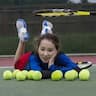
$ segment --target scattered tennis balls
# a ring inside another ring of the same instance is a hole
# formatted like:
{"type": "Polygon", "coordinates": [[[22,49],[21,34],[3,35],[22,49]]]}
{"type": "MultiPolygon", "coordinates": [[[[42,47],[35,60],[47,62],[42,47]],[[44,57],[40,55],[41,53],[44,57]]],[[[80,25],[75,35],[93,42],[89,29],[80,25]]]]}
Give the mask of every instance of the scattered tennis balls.
{"type": "Polygon", "coordinates": [[[63,74],[62,71],[58,70],[57,70],[53,72],[52,71],[51,78],[54,82],[55,81],[61,80],[63,78],[63,74]]]}
{"type": "Polygon", "coordinates": [[[89,80],[90,76],[90,73],[88,69],[84,69],[80,71],[79,75],[79,79],[83,81],[85,81],[89,80]]]}
{"type": "Polygon", "coordinates": [[[31,70],[29,72],[28,70],[27,77],[30,81],[31,79],[32,81],[33,77],[34,72],[35,71],[31,70]]]}
{"type": "Polygon", "coordinates": [[[7,80],[11,80],[12,78],[12,72],[9,70],[7,70],[3,72],[3,79],[7,80]]]}
{"type": "Polygon", "coordinates": [[[34,71],[33,75],[32,76],[33,80],[41,80],[42,78],[42,73],[39,71],[34,71]]]}
{"type": "Polygon", "coordinates": [[[16,77],[17,72],[20,72],[20,70],[17,69],[13,70],[13,71],[12,75],[13,73],[13,78],[17,78],[16,77]]]}
{"type": "Polygon", "coordinates": [[[77,73],[75,71],[71,70],[66,72],[65,71],[64,78],[65,76],[65,80],[71,81],[76,79],[77,77],[77,73]]]}
{"type": "Polygon", "coordinates": [[[16,76],[16,80],[21,81],[22,81],[26,80],[26,76],[22,73],[22,70],[21,72],[17,72],[16,76]]]}

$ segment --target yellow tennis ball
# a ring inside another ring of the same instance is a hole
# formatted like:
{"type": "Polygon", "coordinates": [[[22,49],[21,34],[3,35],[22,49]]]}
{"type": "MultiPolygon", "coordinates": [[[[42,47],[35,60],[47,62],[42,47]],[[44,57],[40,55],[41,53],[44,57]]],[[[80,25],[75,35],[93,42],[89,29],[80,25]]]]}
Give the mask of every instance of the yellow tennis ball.
{"type": "Polygon", "coordinates": [[[28,70],[27,77],[30,81],[31,79],[32,81],[33,77],[34,72],[35,71],[31,70],[29,72],[28,70]]]}
{"type": "Polygon", "coordinates": [[[90,73],[88,69],[84,69],[80,71],[79,74],[79,79],[83,81],[85,81],[89,80],[90,76],[90,73]]]}
{"type": "Polygon", "coordinates": [[[7,80],[11,80],[12,78],[12,72],[9,70],[7,70],[3,72],[3,79],[7,80]]]}
{"type": "Polygon", "coordinates": [[[72,70],[65,72],[64,76],[65,78],[65,80],[71,81],[76,79],[77,75],[77,73],[72,70]]]}
{"type": "Polygon", "coordinates": [[[26,80],[26,76],[21,72],[17,72],[16,76],[16,80],[21,81],[22,81],[26,80]]]}
{"type": "Polygon", "coordinates": [[[62,79],[63,78],[63,74],[62,71],[58,70],[57,70],[53,72],[52,71],[51,78],[52,80],[57,81],[62,79]]]}
{"type": "Polygon", "coordinates": [[[39,71],[34,71],[33,75],[32,76],[33,80],[41,80],[42,78],[42,73],[39,71]]]}
{"type": "Polygon", "coordinates": [[[27,78],[27,75],[28,71],[26,70],[22,70],[22,72],[27,78]]]}
{"type": "Polygon", "coordinates": [[[16,77],[17,72],[21,72],[20,71],[19,69],[17,69],[13,70],[13,74],[12,72],[13,78],[17,78],[16,77]]]}
{"type": "Polygon", "coordinates": [[[75,79],[78,78],[78,72],[75,70],[71,70],[71,73],[74,74],[75,74],[75,79]]]}

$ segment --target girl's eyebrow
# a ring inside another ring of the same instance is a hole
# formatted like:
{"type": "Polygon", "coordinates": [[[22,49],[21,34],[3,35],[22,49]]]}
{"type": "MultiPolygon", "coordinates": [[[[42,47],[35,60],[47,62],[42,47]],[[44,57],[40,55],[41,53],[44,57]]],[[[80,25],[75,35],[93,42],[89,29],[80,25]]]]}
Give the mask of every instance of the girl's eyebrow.
{"type": "Polygon", "coordinates": [[[41,46],[40,48],[46,48],[42,46],[41,46]]]}
{"type": "Polygon", "coordinates": [[[39,48],[42,49],[46,49],[43,47],[39,48]]]}

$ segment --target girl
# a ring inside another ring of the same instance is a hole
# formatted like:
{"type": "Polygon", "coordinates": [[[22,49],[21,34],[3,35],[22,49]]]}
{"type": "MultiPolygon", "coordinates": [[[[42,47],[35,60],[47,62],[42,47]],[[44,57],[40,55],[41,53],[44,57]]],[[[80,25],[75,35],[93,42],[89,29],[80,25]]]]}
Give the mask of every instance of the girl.
{"type": "MultiPolygon", "coordinates": [[[[28,40],[29,36],[27,31],[27,27],[26,22],[22,19],[18,19],[16,23],[16,25],[18,32],[19,40],[20,38],[19,43],[18,48],[17,48],[14,60],[15,66],[16,69],[25,70],[37,70],[42,72],[43,76],[43,78],[49,78],[51,73],[52,72],[56,70],[61,70],[64,74],[67,71],[74,69],[79,72],[81,70],[78,65],[71,60],[70,59],[70,58],[63,53],[60,52],[59,44],[59,40],[55,34],[53,34],[52,30],[53,26],[51,22],[44,20],[46,21],[43,21],[42,25],[42,29],[41,34],[37,40],[36,39],[36,44],[34,54],[33,52],[29,52],[25,54],[24,55],[25,43],[28,40]]],[[[88,64],[87,67],[89,67],[88,64]]]]}

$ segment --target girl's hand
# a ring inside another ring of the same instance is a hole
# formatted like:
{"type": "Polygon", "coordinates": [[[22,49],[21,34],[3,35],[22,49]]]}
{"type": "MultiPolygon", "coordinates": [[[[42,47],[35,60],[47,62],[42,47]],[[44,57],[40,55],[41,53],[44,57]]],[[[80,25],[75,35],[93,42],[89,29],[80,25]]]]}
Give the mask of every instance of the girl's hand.
{"type": "Polygon", "coordinates": [[[57,54],[57,53],[58,52],[54,53],[52,57],[51,57],[49,61],[48,66],[49,68],[53,63],[54,65],[55,58],[57,54]]]}

